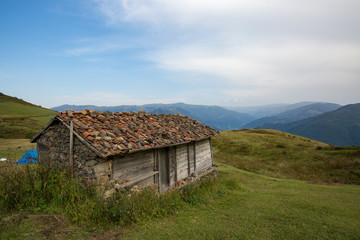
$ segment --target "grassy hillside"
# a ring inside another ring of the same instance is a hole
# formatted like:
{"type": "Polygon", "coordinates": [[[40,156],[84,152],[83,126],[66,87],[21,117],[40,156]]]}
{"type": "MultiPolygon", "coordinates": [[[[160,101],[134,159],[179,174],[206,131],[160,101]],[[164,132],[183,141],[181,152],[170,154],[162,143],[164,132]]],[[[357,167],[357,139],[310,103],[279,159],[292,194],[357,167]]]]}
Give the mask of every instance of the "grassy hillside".
{"type": "Polygon", "coordinates": [[[34,134],[42,129],[50,119],[48,118],[55,116],[56,112],[48,109],[37,106],[17,98],[8,96],[4,94],[0,93],[0,138],[10,138],[14,139],[25,138],[31,138],[34,134]]]}
{"type": "Polygon", "coordinates": [[[235,130],[231,131],[223,131],[220,136],[213,139],[213,147],[214,155],[219,162],[228,163],[241,169],[250,171],[270,176],[277,177],[304,180],[316,182],[342,183],[353,184],[360,184],[360,147],[335,147],[317,141],[283,132],[272,130],[235,130]]]}
{"type": "MultiPolygon", "coordinates": [[[[220,164],[219,171],[220,177],[210,185],[202,185],[201,189],[195,188],[196,192],[191,192],[191,188],[187,190],[185,201],[169,197],[165,197],[174,211],[171,215],[147,218],[143,215],[143,220],[137,223],[124,226],[108,223],[103,225],[99,222],[95,224],[75,224],[64,214],[76,205],[78,209],[86,209],[86,214],[97,214],[94,207],[92,198],[66,200],[64,209],[56,209],[56,205],[36,207],[31,211],[5,212],[0,212],[0,239],[150,239],[315,239],[360,239],[360,186],[328,186],[313,184],[301,181],[272,178],[244,171],[225,164],[220,164]],[[57,216],[52,212],[58,212],[57,216]]],[[[73,209],[74,215],[80,211],[73,209]]],[[[152,204],[146,208],[153,208],[152,204]]]]}
{"type": "Polygon", "coordinates": [[[36,145],[35,143],[31,143],[30,144],[29,139],[6,139],[0,138],[0,158],[6,158],[9,160],[17,160],[21,159],[22,156],[27,150],[36,149],[36,145]]]}

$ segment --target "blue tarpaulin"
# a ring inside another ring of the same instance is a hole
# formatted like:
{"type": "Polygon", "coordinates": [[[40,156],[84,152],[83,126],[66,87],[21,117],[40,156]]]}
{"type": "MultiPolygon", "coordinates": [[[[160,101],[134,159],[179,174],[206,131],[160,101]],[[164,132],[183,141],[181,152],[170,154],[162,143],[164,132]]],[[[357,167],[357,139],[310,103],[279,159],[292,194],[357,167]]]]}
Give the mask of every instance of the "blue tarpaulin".
{"type": "Polygon", "coordinates": [[[23,154],[22,159],[18,160],[17,164],[21,164],[36,163],[37,165],[38,161],[37,150],[29,150],[27,151],[23,154]]]}

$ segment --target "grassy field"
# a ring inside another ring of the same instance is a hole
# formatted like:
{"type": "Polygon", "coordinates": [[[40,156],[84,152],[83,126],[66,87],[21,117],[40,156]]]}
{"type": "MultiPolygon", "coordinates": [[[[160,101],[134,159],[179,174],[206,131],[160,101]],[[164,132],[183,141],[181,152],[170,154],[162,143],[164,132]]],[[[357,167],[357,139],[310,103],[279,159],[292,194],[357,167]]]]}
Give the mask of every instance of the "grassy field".
{"type": "Polygon", "coordinates": [[[311,184],[301,181],[272,178],[244,171],[225,164],[220,164],[219,170],[220,176],[213,184],[210,190],[211,194],[201,198],[201,201],[190,201],[168,217],[151,218],[140,223],[121,227],[114,225],[101,226],[97,225],[90,226],[74,225],[65,216],[46,213],[17,212],[3,214],[0,225],[1,239],[125,239],[360,239],[360,186],[343,185],[339,186],[330,186],[311,184]]]}
{"type": "Polygon", "coordinates": [[[0,93],[0,138],[30,138],[43,128],[50,119],[56,115],[54,111],[31,104],[19,99],[5,95],[0,93]]]}
{"type": "Polygon", "coordinates": [[[10,160],[17,160],[21,158],[24,153],[28,150],[36,149],[36,144],[30,143],[29,139],[4,139],[0,138],[0,158],[6,158],[10,160]]]}
{"type": "MultiPolygon", "coordinates": [[[[42,192],[30,194],[11,211],[4,209],[0,210],[0,239],[170,239],[360,239],[360,186],[340,184],[346,182],[357,183],[355,177],[359,167],[359,148],[341,148],[285,133],[271,130],[243,130],[241,131],[224,131],[220,136],[213,139],[214,158],[219,166],[219,177],[192,190],[191,186],[182,194],[170,193],[161,200],[150,198],[130,200],[130,203],[142,203],[143,210],[134,208],[131,204],[122,202],[128,215],[120,215],[115,198],[115,205],[107,205],[96,201],[93,195],[87,195],[73,187],[67,189],[61,184],[58,192],[53,192],[55,200],[42,204],[42,198],[38,196],[42,192]],[[120,222],[119,218],[131,216],[129,222],[120,222]],[[301,179],[305,181],[291,179],[301,179]]],[[[15,149],[27,150],[33,147],[23,139],[8,139],[0,141],[0,146],[8,145],[15,149]]],[[[15,179],[27,182],[26,175],[17,175],[15,179]]],[[[25,186],[24,190],[16,189],[20,193],[32,190],[25,186]]],[[[48,185],[43,182],[33,184],[34,188],[39,188],[38,184],[48,185]]],[[[7,151],[7,147],[1,147],[0,154],[7,151]]],[[[57,179],[50,176],[50,184],[57,179]]],[[[35,173],[30,179],[41,176],[35,173]]],[[[2,186],[8,186],[11,180],[2,186]]],[[[48,186],[53,190],[57,187],[48,186]]]]}
{"type": "Polygon", "coordinates": [[[269,176],[292,179],[296,179],[317,182],[356,184],[360,184],[360,147],[337,147],[328,145],[317,141],[283,132],[272,130],[233,130],[231,131],[223,131],[220,136],[213,138],[213,149],[215,158],[220,162],[227,163],[239,168],[269,176]]]}

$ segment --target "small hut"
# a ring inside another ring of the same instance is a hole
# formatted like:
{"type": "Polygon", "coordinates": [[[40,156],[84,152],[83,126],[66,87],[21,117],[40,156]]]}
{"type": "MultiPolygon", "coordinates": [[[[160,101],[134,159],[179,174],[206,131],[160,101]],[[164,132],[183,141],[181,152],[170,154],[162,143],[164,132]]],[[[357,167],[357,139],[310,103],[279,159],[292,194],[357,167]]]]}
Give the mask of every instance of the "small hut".
{"type": "Polygon", "coordinates": [[[100,112],[89,110],[71,111],[62,112],[52,119],[43,130],[33,137],[32,142],[36,142],[40,162],[70,167],[75,175],[90,179],[98,183],[116,188],[130,187],[136,185],[141,188],[152,185],[158,187],[159,192],[165,192],[175,187],[184,185],[216,170],[213,161],[211,142],[211,137],[218,135],[217,131],[185,116],[177,115],[151,114],[140,111],[139,113],[127,112],[114,113],[110,112],[100,112]]]}

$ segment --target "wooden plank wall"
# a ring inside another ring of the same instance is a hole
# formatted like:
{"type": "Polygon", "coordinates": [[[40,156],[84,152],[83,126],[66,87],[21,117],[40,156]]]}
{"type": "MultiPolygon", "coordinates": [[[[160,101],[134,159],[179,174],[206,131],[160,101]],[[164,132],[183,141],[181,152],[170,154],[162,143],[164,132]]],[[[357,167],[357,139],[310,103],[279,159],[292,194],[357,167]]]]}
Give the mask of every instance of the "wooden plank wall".
{"type": "Polygon", "coordinates": [[[196,143],[192,142],[188,144],[188,155],[189,161],[188,159],[189,163],[189,175],[190,175],[195,172],[195,144],[196,143]]]}
{"type": "Polygon", "coordinates": [[[177,170],[177,179],[180,180],[184,179],[184,178],[188,177],[189,173],[188,168],[189,167],[188,160],[188,146],[187,144],[183,144],[176,147],[176,152],[177,170]]]}
{"type": "Polygon", "coordinates": [[[175,186],[177,179],[177,170],[176,172],[177,167],[176,154],[176,148],[178,147],[169,147],[168,156],[169,156],[170,174],[170,188],[176,187],[175,186]]]}
{"type": "MultiPolygon", "coordinates": [[[[122,158],[117,158],[113,159],[113,177],[117,178],[120,182],[127,179],[131,180],[142,175],[150,174],[154,172],[154,164],[155,162],[154,155],[155,157],[154,150],[149,150],[147,151],[143,151],[129,154],[122,158]]],[[[150,185],[154,183],[154,179],[153,181],[147,180],[146,184],[150,185]]],[[[150,178],[153,179],[155,178],[150,178]]]]}
{"type": "Polygon", "coordinates": [[[196,164],[196,172],[200,171],[208,167],[212,166],[211,148],[209,139],[205,139],[203,140],[202,140],[195,142],[195,146],[196,164]]]}
{"type": "Polygon", "coordinates": [[[198,141],[172,147],[137,152],[129,154],[122,158],[117,158],[113,159],[113,177],[117,178],[119,181],[130,180],[153,173],[156,171],[160,171],[160,175],[158,174],[141,180],[137,185],[144,187],[157,183],[164,186],[160,187],[160,191],[165,191],[174,187],[175,187],[177,181],[182,180],[194,173],[205,169],[213,165],[212,158],[211,143],[210,138],[198,141]],[[163,159],[161,164],[160,160],[161,156],[163,159]]]}

